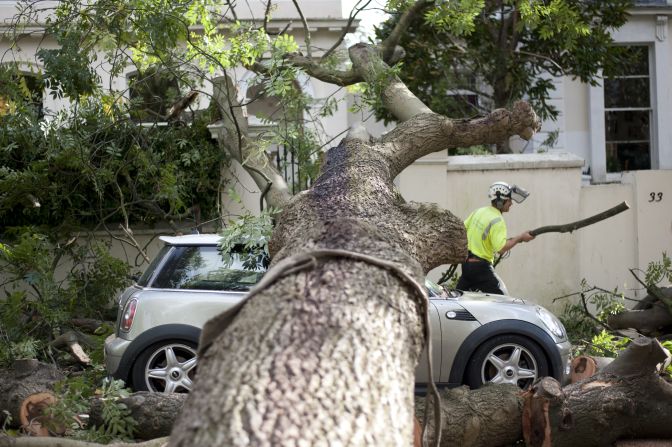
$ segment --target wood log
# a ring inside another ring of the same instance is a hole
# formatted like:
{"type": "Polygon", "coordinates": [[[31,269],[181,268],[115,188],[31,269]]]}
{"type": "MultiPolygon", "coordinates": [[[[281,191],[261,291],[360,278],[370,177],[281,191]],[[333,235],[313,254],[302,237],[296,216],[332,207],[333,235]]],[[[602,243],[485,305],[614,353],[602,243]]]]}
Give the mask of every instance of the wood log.
{"type": "MultiPolygon", "coordinates": [[[[169,435],[176,419],[188,395],[181,393],[169,393],[136,392],[126,398],[118,399],[121,403],[125,404],[130,411],[133,418],[139,423],[135,436],[140,439],[152,439],[169,435]]],[[[89,417],[89,425],[102,426],[103,422],[102,412],[103,406],[101,399],[93,398],[91,402],[89,417]]]]}
{"type": "Polygon", "coordinates": [[[668,423],[672,416],[672,386],[660,378],[655,371],[656,366],[667,357],[658,341],[643,337],[634,340],[624,352],[600,372],[588,379],[562,388],[553,378],[544,378],[536,382],[531,393],[526,396],[523,424],[524,436],[528,447],[543,446],[565,447],[584,446],[612,446],[616,441],[647,438],[658,439],[672,439],[672,425],[668,423]]]}
{"type": "Polygon", "coordinates": [[[80,338],[75,331],[69,331],[54,339],[50,344],[53,347],[59,349],[67,349],[78,362],[88,365],[91,361],[88,355],[84,351],[79,342],[80,338]]]}
{"type": "MultiPolygon", "coordinates": [[[[641,310],[651,308],[655,303],[660,301],[658,297],[649,293],[645,297],[640,300],[633,306],[633,310],[641,310]]],[[[668,287],[664,287],[658,289],[659,294],[665,299],[672,299],[672,286],[668,287]]]]}
{"type": "MultiPolygon", "coordinates": [[[[522,419],[523,399],[521,390],[513,385],[489,385],[472,391],[467,387],[440,390],[442,415],[441,447],[492,447],[512,445],[522,438],[522,419]]],[[[429,405],[428,424],[425,435],[430,445],[434,445],[434,419],[432,415],[433,405],[429,405]]],[[[425,397],[415,397],[415,408],[416,418],[422,423],[424,419],[425,397]]]]}
{"type": "MultiPolygon", "coordinates": [[[[55,404],[57,400],[54,394],[48,391],[43,391],[26,397],[20,404],[19,417],[21,428],[27,433],[32,436],[50,436],[50,425],[47,417],[43,414],[45,409],[49,406],[55,404]]],[[[60,426],[57,431],[61,434],[66,430],[60,426]]]]}
{"type": "Polygon", "coordinates": [[[52,391],[55,384],[66,377],[53,365],[40,362],[34,359],[22,359],[14,362],[12,369],[8,370],[0,370],[0,425],[6,422],[3,410],[7,411],[11,418],[10,427],[18,427],[21,420],[21,410],[23,402],[30,396],[47,391],[52,391]]]}
{"type": "Polygon", "coordinates": [[[592,376],[605,367],[615,359],[612,358],[604,357],[582,356],[578,356],[571,361],[570,383],[574,383],[583,380],[592,376]]]}
{"type": "Polygon", "coordinates": [[[74,318],[69,321],[73,326],[84,331],[88,333],[93,334],[102,326],[106,324],[113,328],[114,326],[114,322],[108,322],[100,320],[89,318],[74,318]]]}
{"type": "Polygon", "coordinates": [[[128,443],[119,442],[119,443],[102,444],[71,439],[63,438],[12,437],[4,435],[0,432],[0,447],[165,447],[168,441],[168,437],[154,439],[139,443],[132,442],[128,443]]]}
{"type": "Polygon", "coordinates": [[[625,311],[614,315],[610,315],[607,320],[607,324],[613,329],[622,329],[633,328],[644,334],[655,334],[665,327],[672,326],[672,315],[668,312],[666,307],[659,303],[655,303],[650,307],[645,309],[625,311]]]}

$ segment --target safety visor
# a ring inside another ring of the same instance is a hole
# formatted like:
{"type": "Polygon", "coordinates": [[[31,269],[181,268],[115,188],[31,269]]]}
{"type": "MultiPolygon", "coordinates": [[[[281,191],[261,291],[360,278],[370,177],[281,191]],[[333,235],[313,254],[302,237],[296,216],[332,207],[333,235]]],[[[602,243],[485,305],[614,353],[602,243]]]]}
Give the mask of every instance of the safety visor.
{"type": "Polygon", "coordinates": [[[511,196],[512,200],[513,200],[517,203],[521,203],[529,196],[529,192],[523,188],[516,185],[512,185],[510,186],[511,196]]]}

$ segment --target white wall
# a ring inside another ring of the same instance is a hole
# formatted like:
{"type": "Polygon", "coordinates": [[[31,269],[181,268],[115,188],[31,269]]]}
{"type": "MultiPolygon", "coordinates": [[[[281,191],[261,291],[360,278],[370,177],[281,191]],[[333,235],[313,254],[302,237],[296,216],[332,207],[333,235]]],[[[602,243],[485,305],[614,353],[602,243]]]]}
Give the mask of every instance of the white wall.
{"type": "MultiPolygon", "coordinates": [[[[568,223],[588,217],[627,201],[631,209],[609,219],[570,233],[549,233],[541,235],[532,242],[514,247],[509,258],[504,259],[497,268],[512,295],[535,300],[560,313],[564,304],[560,302],[553,305],[553,298],[580,291],[580,280],[586,278],[589,284],[605,288],[633,289],[636,285],[628,269],[633,268],[645,269],[650,261],[660,261],[663,250],[672,255],[672,205],[672,171],[641,171],[625,174],[623,183],[596,185],[582,185],[581,174],[583,160],[571,154],[551,152],[543,154],[447,157],[442,153],[433,154],[418,161],[402,172],[396,182],[403,197],[408,200],[436,203],[464,220],[475,208],[488,204],[487,189],[492,182],[500,180],[518,184],[530,191],[530,197],[522,204],[514,204],[510,212],[504,215],[511,235],[542,226],[568,223]],[[662,193],[662,200],[648,203],[650,192],[662,193]]],[[[448,266],[442,266],[429,274],[435,280],[448,266]]],[[[629,296],[641,296],[640,292],[628,290],[629,296]]]]}

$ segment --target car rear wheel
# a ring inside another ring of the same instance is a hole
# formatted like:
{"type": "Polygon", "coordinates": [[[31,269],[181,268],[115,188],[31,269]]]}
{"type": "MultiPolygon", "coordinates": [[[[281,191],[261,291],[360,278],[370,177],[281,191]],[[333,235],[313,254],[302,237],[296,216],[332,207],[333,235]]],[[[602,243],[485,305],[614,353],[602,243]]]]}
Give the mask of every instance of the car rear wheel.
{"type": "Polygon", "coordinates": [[[547,376],[549,372],[549,365],[544,353],[537,343],[527,337],[516,335],[501,335],[489,339],[477,348],[470,360],[466,372],[466,382],[472,389],[477,388],[486,383],[499,383],[514,384],[522,388],[528,387],[539,377],[547,376]]]}
{"type": "Polygon", "coordinates": [[[197,362],[196,351],[196,344],[188,341],[167,340],[155,344],[144,350],[138,357],[133,367],[132,373],[133,379],[133,388],[137,391],[147,391],[169,393],[187,393],[191,391],[197,362]]]}

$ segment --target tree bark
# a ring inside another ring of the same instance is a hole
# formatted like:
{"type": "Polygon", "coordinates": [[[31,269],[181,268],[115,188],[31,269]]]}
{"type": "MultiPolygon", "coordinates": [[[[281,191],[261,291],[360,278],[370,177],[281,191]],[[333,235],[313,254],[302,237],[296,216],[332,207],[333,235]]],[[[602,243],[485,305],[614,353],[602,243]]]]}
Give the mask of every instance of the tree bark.
{"type": "MultiPolygon", "coordinates": [[[[177,417],[181,410],[188,395],[179,393],[169,393],[137,392],[126,398],[119,399],[130,411],[133,418],[139,423],[135,435],[138,439],[148,440],[168,436],[177,417]]],[[[101,399],[95,398],[90,401],[89,426],[102,426],[104,422],[102,414],[103,406],[101,399]]]]}
{"type": "Polygon", "coordinates": [[[11,426],[16,427],[20,425],[21,417],[21,408],[23,403],[29,396],[47,391],[52,391],[55,384],[65,378],[64,376],[54,365],[43,363],[33,359],[23,359],[15,361],[11,370],[0,370],[0,426],[5,422],[5,416],[3,410],[7,411],[11,418],[11,426]]]}

